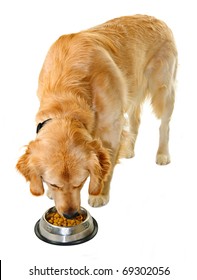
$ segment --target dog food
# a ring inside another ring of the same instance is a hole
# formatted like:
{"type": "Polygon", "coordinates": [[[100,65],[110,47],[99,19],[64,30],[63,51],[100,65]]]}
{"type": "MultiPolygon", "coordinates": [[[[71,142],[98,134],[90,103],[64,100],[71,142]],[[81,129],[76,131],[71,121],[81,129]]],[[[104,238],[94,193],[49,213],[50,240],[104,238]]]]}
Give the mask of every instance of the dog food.
{"type": "Polygon", "coordinates": [[[81,214],[79,214],[73,219],[68,219],[64,217],[63,217],[57,212],[51,212],[46,215],[46,220],[53,225],[58,226],[64,227],[68,227],[75,226],[79,224],[83,221],[85,220],[85,216],[81,214]]]}

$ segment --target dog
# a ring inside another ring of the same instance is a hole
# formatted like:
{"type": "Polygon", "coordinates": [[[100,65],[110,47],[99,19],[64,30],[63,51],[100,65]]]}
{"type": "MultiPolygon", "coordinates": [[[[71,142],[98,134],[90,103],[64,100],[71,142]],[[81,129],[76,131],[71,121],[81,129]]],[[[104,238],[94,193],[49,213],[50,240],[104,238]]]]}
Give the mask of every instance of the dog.
{"type": "Polygon", "coordinates": [[[164,22],[150,16],[141,15],[118,17],[100,25],[78,33],[61,36],[50,48],[40,73],[37,94],[40,101],[40,106],[36,116],[37,130],[37,137],[27,145],[25,153],[19,158],[16,168],[30,183],[30,190],[32,194],[38,196],[44,193],[43,183],[48,184],[49,196],[54,199],[57,211],[66,218],[73,218],[80,209],[80,192],[87,178],[90,177],[89,188],[89,204],[94,207],[102,206],[108,203],[109,199],[110,182],[112,178],[114,167],[120,158],[130,158],[134,156],[134,149],[140,121],[140,115],[142,104],[146,98],[150,98],[153,110],[157,118],[161,120],[159,145],[156,157],[156,164],[165,165],[170,162],[170,157],[168,145],[169,139],[169,124],[174,107],[177,64],[178,56],[174,38],[172,32],[164,22]]]}

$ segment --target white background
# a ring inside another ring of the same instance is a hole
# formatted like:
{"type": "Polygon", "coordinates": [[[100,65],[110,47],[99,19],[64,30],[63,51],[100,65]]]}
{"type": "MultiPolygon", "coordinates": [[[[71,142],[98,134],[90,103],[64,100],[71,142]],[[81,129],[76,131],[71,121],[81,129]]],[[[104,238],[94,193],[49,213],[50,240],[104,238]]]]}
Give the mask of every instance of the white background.
{"type": "Polygon", "coordinates": [[[14,1],[6,0],[0,4],[0,114],[1,143],[0,148],[0,177],[1,181],[0,198],[0,258],[2,262],[3,280],[19,279],[23,280],[34,279],[79,279],[85,277],[79,276],[29,276],[29,270],[35,266],[42,268],[50,267],[59,268],[80,268],[85,265],[89,268],[112,268],[120,271],[111,276],[91,276],[90,279],[147,279],[192,280],[197,279],[197,240],[196,217],[197,212],[196,193],[197,182],[196,171],[197,146],[196,125],[197,116],[196,93],[196,34],[197,19],[195,1],[148,0],[94,1],[73,1],[50,0],[14,1]],[[119,16],[137,14],[135,13],[149,14],[164,20],[174,32],[179,53],[179,64],[177,93],[175,108],[171,124],[170,148],[172,161],[169,166],[156,166],[155,159],[158,141],[158,123],[147,104],[144,108],[135,158],[123,161],[116,167],[111,188],[111,199],[109,204],[103,208],[93,209],[87,204],[87,185],[82,192],[82,204],[98,222],[99,230],[95,238],[84,244],[69,247],[54,246],[41,241],[34,235],[34,224],[53,203],[45,195],[38,198],[31,195],[24,178],[16,172],[15,167],[18,158],[23,151],[22,147],[35,137],[35,124],[34,119],[39,105],[36,94],[38,75],[48,48],[60,35],[80,31],[119,16]],[[158,266],[169,267],[171,272],[170,276],[122,276],[121,271],[125,266],[158,266]]]}

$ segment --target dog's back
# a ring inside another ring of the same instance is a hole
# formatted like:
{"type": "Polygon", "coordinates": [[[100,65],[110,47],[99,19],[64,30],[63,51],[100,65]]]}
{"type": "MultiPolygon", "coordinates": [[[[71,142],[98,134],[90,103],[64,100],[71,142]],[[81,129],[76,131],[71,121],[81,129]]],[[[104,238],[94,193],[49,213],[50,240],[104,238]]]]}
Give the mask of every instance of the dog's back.
{"type": "MultiPolygon", "coordinates": [[[[132,87],[142,84],[142,74],[150,73],[149,63],[163,47],[165,53],[160,51],[160,60],[164,55],[177,57],[176,48],[172,32],[164,22],[150,16],[140,15],[136,15],[134,16],[127,16],[114,19],[102,24],[75,34],[63,35],[53,45],[50,50],[44,65],[45,70],[50,70],[45,72],[45,77],[50,71],[51,75],[47,79],[57,84],[57,80],[62,81],[54,75],[62,76],[68,69],[72,68],[75,75],[73,76],[78,77],[80,69],[83,69],[83,73],[87,76],[91,70],[92,65],[95,64],[98,68],[97,58],[100,49],[105,50],[121,71],[127,83],[130,93],[136,91],[132,87]]],[[[54,84],[51,85],[54,92],[54,84]]]]}

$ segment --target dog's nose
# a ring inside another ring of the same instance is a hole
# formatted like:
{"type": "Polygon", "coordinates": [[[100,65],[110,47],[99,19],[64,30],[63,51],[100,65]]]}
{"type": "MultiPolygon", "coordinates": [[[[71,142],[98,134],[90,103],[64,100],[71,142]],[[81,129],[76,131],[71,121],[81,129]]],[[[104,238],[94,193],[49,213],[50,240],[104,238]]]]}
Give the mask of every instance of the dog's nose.
{"type": "Polygon", "coordinates": [[[78,214],[77,210],[76,212],[68,213],[63,213],[63,216],[68,219],[72,219],[76,217],[78,214]]]}

